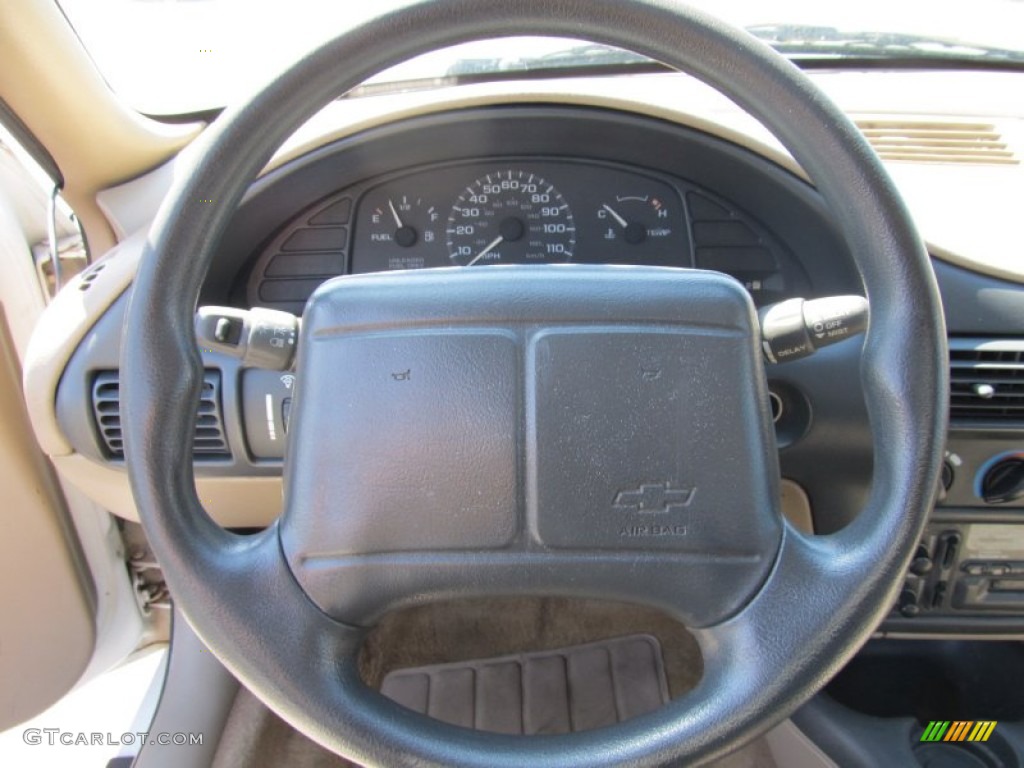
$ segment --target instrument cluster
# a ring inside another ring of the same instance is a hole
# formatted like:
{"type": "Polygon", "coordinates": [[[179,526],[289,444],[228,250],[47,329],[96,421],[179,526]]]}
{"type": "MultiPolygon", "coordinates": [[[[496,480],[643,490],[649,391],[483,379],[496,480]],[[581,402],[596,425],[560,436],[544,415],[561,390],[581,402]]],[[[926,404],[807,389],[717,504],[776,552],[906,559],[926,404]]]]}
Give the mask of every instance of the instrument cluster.
{"type": "Polygon", "coordinates": [[[693,266],[680,191],[663,180],[601,165],[550,161],[482,163],[435,168],[384,182],[364,191],[354,224],[351,271],[355,273],[385,270],[446,266],[482,266],[505,263],[526,264],[577,262],[598,263],[638,263],[669,266],[693,266]]]}
{"type": "Polygon", "coordinates": [[[248,281],[247,304],[301,313],[306,300],[322,281],[338,275],[444,267],[482,268],[490,265],[582,263],[712,269],[730,274],[746,286],[758,305],[782,298],[800,272],[785,268],[785,249],[771,233],[731,203],[683,179],[640,168],[595,160],[513,157],[448,163],[409,169],[357,183],[317,202],[279,229],[256,258],[248,281]]]}

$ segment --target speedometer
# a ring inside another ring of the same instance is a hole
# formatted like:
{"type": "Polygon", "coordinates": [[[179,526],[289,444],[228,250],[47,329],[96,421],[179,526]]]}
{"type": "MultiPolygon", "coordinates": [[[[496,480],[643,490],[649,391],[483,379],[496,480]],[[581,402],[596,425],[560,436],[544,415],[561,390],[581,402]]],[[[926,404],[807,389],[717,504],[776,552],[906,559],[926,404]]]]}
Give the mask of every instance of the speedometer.
{"type": "Polygon", "coordinates": [[[572,212],[560,193],[543,178],[524,170],[503,170],[486,175],[465,188],[454,204],[448,219],[446,232],[449,255],[454,263],[465,266],[500,263],[546,263],[571,261],[576,243],[576,231],[572,212]]]}

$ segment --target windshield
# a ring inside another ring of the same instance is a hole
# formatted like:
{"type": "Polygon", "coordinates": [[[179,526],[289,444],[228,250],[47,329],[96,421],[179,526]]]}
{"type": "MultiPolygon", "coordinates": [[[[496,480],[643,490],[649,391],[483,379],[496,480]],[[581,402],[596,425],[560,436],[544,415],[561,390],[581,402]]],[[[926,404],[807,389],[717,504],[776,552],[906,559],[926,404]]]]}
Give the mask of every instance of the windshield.
{"type": "MultiPolygon", "coordinates": [[[[58,0],[61,7],[113,89],[139,111],[159,115],[184,114],[220,108],[245,97],[309,49],[376,13],[404,4],[405,0],[379,0],[363,3],[316,0],[257,3],[246,0],[58,0]]],[[[698,0],[691,3],[748,30],[794,60],[823,65],[849,60],[959,66],[1024,67],[1024,0],[859,0],[854,4],[821,0],[698,0]]],[[[585,68],[612,72],[652,66],[645,58],[578,40],[547,38],[508,38],[461,45],[421,57],[375,77],[375,84],[457,78],[477,78],[515,73],[585,68]]]]}

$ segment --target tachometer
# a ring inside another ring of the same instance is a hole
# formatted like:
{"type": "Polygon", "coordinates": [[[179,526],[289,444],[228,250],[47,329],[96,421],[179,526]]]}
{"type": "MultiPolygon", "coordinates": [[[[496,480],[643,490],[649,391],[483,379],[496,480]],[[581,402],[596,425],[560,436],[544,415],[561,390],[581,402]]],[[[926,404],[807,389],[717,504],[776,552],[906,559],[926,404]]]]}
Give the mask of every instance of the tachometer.
{"type": "Polygon", "coordinates": [[[499,263],[546,263],[571,261],[576,243],[576,231],[572,212],[560,193],[543,178],[524,170],[502,170],[479,178],[466,188],[454,204],[448,219],[446,231],[449,255],[454,263],[465,266],[499,263]]]}

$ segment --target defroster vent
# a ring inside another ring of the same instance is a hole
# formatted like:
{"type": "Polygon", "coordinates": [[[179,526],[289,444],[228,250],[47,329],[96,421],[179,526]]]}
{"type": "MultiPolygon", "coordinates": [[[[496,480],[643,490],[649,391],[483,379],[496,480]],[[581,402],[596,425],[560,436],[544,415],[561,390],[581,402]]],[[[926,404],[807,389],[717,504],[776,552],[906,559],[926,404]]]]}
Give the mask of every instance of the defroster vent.
{"type": "Polygon", "coordinates": [[[1019,165],[1020,161],[1013,148],[995,124],[981,122],[952,122],[940,120],[862,119],[857,121],[857,125],[882,159],[921,163],[986,165],[1019,165]]]}
{"type": "MultiPolygon", "coordinates": [[[[196,458],[211,457],[226,457],[230,455],[224,431],[221,406],[221,381],[219,371],[205,370],[203,377],[197,420],[193,441],[193,452],[196,458]]],[[[97,374],[93,382],[92,393],[93,411],[99,435],[108,457],[120,460],[124,455],[119,379],[117,371],[102,371],[97,374]]]]}
{"type": "Polygon", "coordinates": [[[952,338],[950,342],[951,392],[950,416],[954,420],[962,420],[1024,424],[1024,340],[999,340],[952,338]]]}

